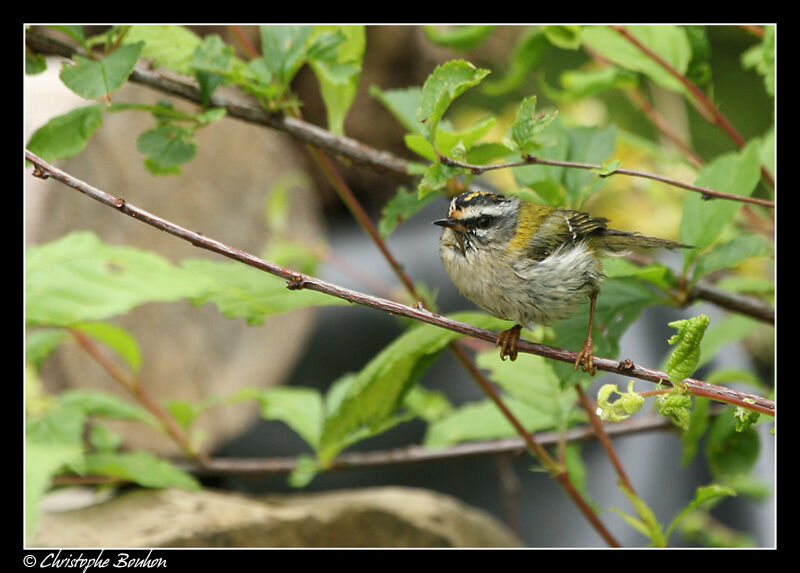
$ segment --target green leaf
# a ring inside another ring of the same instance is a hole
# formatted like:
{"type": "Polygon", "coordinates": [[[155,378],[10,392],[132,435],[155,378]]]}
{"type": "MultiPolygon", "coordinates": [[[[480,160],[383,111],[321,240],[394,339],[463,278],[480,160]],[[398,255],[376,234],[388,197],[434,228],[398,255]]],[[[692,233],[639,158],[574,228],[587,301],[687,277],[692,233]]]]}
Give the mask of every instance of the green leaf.
{"type": "Polygon", "coordinates": [[[144,43],[122,45],[103,58],[97,60],[89,59],[79,55],[74,56],[75,64],[64,64],[60,73],[60,78],[69,89],[85,99],[99,99],[115,91],[123,85],[133,70],[140,56],[144,43]]]}
{"type": "Polygon", "coordinates": [[[121,327],[107,323],[101,322],[95,322],[91,323],[78,323],[72,326],[72,328],[82,332],[110,347],[122,357],[134,373],[138,373],[141,368],[141,354],[137,341],[128,331],[121,327]]]}
{"type": "Polygon", "coordinates": [[[675,527],[688,515],[700,507],[712,501],[718,500],[723,497],[732,496],[736,496],[736,492],[732,488],[716,484],[712,484],[705,486],[701,486],[696,489],[695,496],[691,502],[673,519],[666,531],[666,538],[668,539],[675,527]]]}
{"type": "Polygon", "coordinates": [[[196,154],[197,148],[192,131],[173,124],[164,124],[144,132],[137,138],[137,150],[146,155],[148,159],[160,167],[168,169],[177,167],[193,159],[196,154]]]}
{"type": "Polygon", "coordinates": [[[752,469],[757,461],[760,449],[760,442],[758,434],[753,427],[749,427],[742,431],[736,430],[735,408],[727,408],[713,422],[706,439],[705,451],[710,470],[717,480],[733,485],[733,481],[739,474],[748,474],[752,469]]]}
{"type": "Polygon", "coordinates": [[[536,112],[537,99],[535,95],[524,99],[519,108],[516,120],[512,125],[508,133],[506,146],[519,152],[523,155],[531,155],[543,146],[539,138],[543,130],[555,119],[557,112],[536,112]]]}
{"type": "Polygon", "coordinates": [[[762,237],[755,235],[744,235],[735,238],[725,243],[717,244],[710,250],[699,254],[696,259],[693,277],[695,281],[713,272],[734,267],[745,260],[769,255],[773,251],[762,237]]]}
{"type": "Polygon", "coordinates": [[[621,485],[620,488],[634,507],[638,517],[631,516],[613,507],[611,509],[626,520],[630,525],[649,539],[654,546],[659,547],[665,547],[667,542],[667,538],[664,534],[662,528],[653,512],[645,502],[628,489],[621,485]]]}
{"type": "MultiPolygon", "coordinates": [[[[319,460],[329,461],[343,448],[350,444],[353,435],[368,435],[389,423],[408,392],[420,376],[447,345],[461,335],[454,332],[430,325],[423,324],[413,326],[369,361],[364,368],[348,381],[346,388],[329,408],[320,440],[319,460]]],[[[506,322],[482,313],[458,313],[451,318],[486,328],[506,322]]]]}
{"type": "MultiPolygon", "coordinates": [[[[487,117],[462,130],[446,130],[442,127],[437,131],[435,148],[420,134],[414,133],[406,135],[404,139],[406,146],[412,151],[431,161],[437,161],[436,151],[445,156],[451,155],[456,147],[460,145],[469,150],[494,127],[497,121],[496,117],[487,117]]],[[[506,154],[511,152],[506,149],[506,154]]]]}
{"type": "MultiPolygon", "coordinates": [[[[569,146],[567,160],[582,163],[604,164],[614,152],[616,145],[616,127],[612,125],[608,127],[579,127],[568,130],[569,146]]],[[[564,171],[563,183],[567,191],[567,198],[579,208],[589,195],[603,187],[607,180],[596,173],[586,169],[570,169],[564,171]]]]}
{"type": "Polygon", "coordinates": [[[578,419],[574,408],[575,394],[572,389],[563,389],[552,367],[552,362],[540,356],[525,354],[520,356],[514,361],[506,361],[500,360],[496,351],[482,352],[476,356],[476,363],[479,367],[487,370],[489,379],[503,388],[506,393],[523,402],[541,414],[541,419],[532,431],[554,428],[565,428],[578,419]]]}
{"type": "MultiPolygon", "coordinates": [[[[481,401],[464,404],[454,409],[451,413],[429,424],[423,442],[426,447],[444,447],[463,442],[493,440],[517,435],[515,428],[492,401],[486,399],[481,401]]],[[[552,419],[540,411],[513,397],[504,397],[504,403],[525,428],[532,432],[540,428],[547,428],[552,419]]]]}
{"type": "Polygon", "coordinates": [[[187,270],[201,282],[196,291],[191,297],[193,304],[198,305],[214,303],[222,314],[228,318],[243,318],[251,325],[262,324],[267,317],[297,309],[313,306],[323,306],[349,304],[341,299],[314,291],[305,289],[293,290],[288,289],[284,280],[238,262],[222,262],[200,259],[188,259],[181,262],[181,268],[187,270]]]}
{"type": "Polygon", "coordinates": [[[90,453],[85,456],[87,474],[103,475],[134,482],[144,487],[153,488],[166,488],[175,487],[192,491],[199,491],[202,487],[195,477],[177,468],[169,462],[145,451],[133,452],[98,452],[90,453]]]}
{"type": "Polygon", "coordinates": [[[429,165],[418,185],[418,198],[422,200],[433,194],[437,191],[444,189],[448,184],[450,180],[462,174],[468,173],[467,169],[462,167],[446,165],[438,161],[429,165]]]}
{"type": "MultiPolygon", "coordinates": [[[[583,43],[612,63],[633,71],[642,73],[655,82],[665,88],[683,93],[687,93],[683,84],[656,61],[615,30],[607,26],[583,26],[581,36],[583,43]]],[[[690,44],[683,29],[678,26],[667,25],[643,26],[625,26],[626,30],[638,40],[668,63],[681,74],[686,73],[692,54],[690,44]]]]}
{"type": "MultiPolygon", "coordinates": [[[[712,243],[725,229],[743,204],[739,201],[719,200],[703,200],[700,193],[688,193],[684,202],[680,230],[680,241],[698,248],[683,250],[685,265],[692,261],[701,249],[712,243]]],[[[695,185],[739,196],[751,196],[760,178],[760,142],[756,138],[738,152],[733,152],[720,156],[702,168],[696,180],[695,185]]]]}
{"type": "Polygon", "coordinates": [[[598,391],[597,404],[601,420],[609,420],[615,422],[625,420],[638,411],[644,405],[645,399],[633,390],[634,382],[632,379],[629,383],[627,392],[620,393],[616,384],[605,384],[598,391]],[[615,399],[613,403],[607,401],[612,394],[616,394],[620,397],[615,399]]]}
{"type": "Polygon", "coordinates": [[[540,79],[542,92],[550,99],[563,104],[574,102],[610,91],[635,87],[638,83],[636,75],[629,71],[615,66],[608,66],[598,69],[582,69],[566,70],[560,74],[559,79],[562,90],[550,86],[540,79]]]}
{"type": "Polygon", "coordinates": [[[69,159],[79,154],[86,146],[89,140],[103,123],[103,105],[96,104],[74,109],[67,113],[53,118],[35,132],[27,144],[28,150],[49,162],[61,159],[69,159]]]}
{"type": "Polygon", "coordinates": [[[431,144],[435,144],[435,138],[438,126],[444,114],[453,101],[466,90],[478,84],[490,71],[477,68],[470,63],[462,60],[454,60],[438,66],[428,77],[423,86],[420,99],[420,104],[417,114],[417,119],[422,123],[421,132],[431,144]]]}
{"type": "Polygon", "coordinates": [[[166,68],[180,74],[191,75],[192,71],[190,64],[194,53],[203,40],[194,32],[184,26],[170,25],[131,25],[123,39],[123,44],[145,43],[140,56],[150,60],[156,68],[166,68]]]}
{"type": "Polygon", "coordinates": [[[25,54],[25,75],[35,75],[44,72],[47,68],[47,63],[45,58],[42,54],[34,53],[26,47],[25,54]]]}
{"type": "Polygon", "coordinates": [[[737,314],[731,314],[723,319],[722,321],[707,330],[700,343],[700,358],[697,364],[696,368],[705,365],[717,355],[720,349],[732,343],[740,341],[751,335],[760,323],[756,320],[746,316],[737,314]]]}
{"type": "Polygon", "coordinates": [[[695,371],[700,360],[701,352],[701,341],[710,321],[709,317],[703,314],[687,319],[670,322],[669,326],[679,331],[668,340],[669,344],[675,346],[667,362],[666,371],[671,382],[676,385],[689,376],[695,371]]]}
{"type": "Polygon", "coordinates": [[[369,89],[370,95],[376,98],[409,132],[416,133],[421,133],[421,125],[417,119],[417,111],[419,107],[421,95],[421,88],[416,86],[412,87],[389,90],[384,90],[378,86],[372,85],[369,89]]]}
{"type": "Polygon", "coordinates": [[[343,135],[345,118],[355,98],[365,50],[366,38],[364,26],[316,26],[314,37],[333,31],[343,36],[343,41],[336,43],[334,59],[313,58],[309,62],[320,84],[321,95],[327,112],[328,128],[333,134],[343,135]]]}
{"type": "Polygon", "coordinates": [[[562,49],[578,49],[581,44],[581,27],[576,25],[548,25],[543,27],[543,33],[550,43],[562,49]]]}
{"type": "Polygon", "coordinates": [[[495,80],[489,80],[482,84],[481,91],[488,96],[498,96],[508,94],[521,86],[533,76],[533,72],[550,46],[548,38],[540,28],[536,27],[529,30],[521,36],[515,45],[509,57],[509,66],[504,75],[495,80]]]}
{"type": "Polygon", "coordinates": [[[689,429],[691,419],[692,397],[684,387],[679,386],[675,386],[666,393],[658,395],[656,401],[659,413],[664,416],[669,417],[677,427],[685,431],[689,429]]]}
{"type": "Polygon", "coordinates": [[[277,420],[285,423],[308,443],[314,451],[318,448],[324,417],[324,407],[322,397],[317,389],[302,387],[276,387],[267,389],[247,388],[240,391],[233,397],[233,401],[240,401],[244,399],[255,399],[259,405],[262,418],[269,420],[277,420]]]}
{"type": "Polygon", "coordinates": [[[210,100],[211,96],[218,86],[222,84],[225,76],[231,69],[234,53],[233,47],[226,44],[218,34],[210,34],[204,38],[201,44],[197,45],[189,62],[190,67],[199,83],[202,103],[205,108],[210,100]]]}
{"type": "Polygon", "coordinates": [[[48,244],[29,247],[26,253],[25,284],[26,324],[67,326],[77,323],[103,320],[127,312],[144,303],[174,301],[195,295],[202,286],[196,274],[176,267],[160,256],[140,249],[106,245],[91,232],[76,231],[48,244]]]}
{"type": "Polygon", "coordinates": [[[86,416],[98,416],[106,418],[142,422],[154,428],[161,428],[160,422],[149,412],[137,404],[105,392],[86,390],[68,390],[58,395],[59,403],[66,408],[74,408],[86,416]]]}
{"type": "Polygon", "coordinates": [[[42,364],[52,352],[65,340],[69,338],[68,333],[63,329],[38,329],[26,334],[25,347],[25,363],[31,365],[38,371],[42,364]]]}
{"type": "Polygon", "coordinates": [[[694,458],[698,450],[701,438],[705,433],[709,425],[710,415],[710,399],[699,397],[694,397],[694,406],[690,413],[688,426],[681,435],[682,453],[681,464],[686,468],[694,458]]]}
{"type": "Polygon", "coordinates": [[[307,54],[307,42],[314,30],[314,26],[283,26],[267,25],[260,28],[263,64],[283,89],[287,88],[292,79],[304,62],[307,54]]]}
{"type": "Polygon", "coordinates": [[[48,411],[43,417],[26,419],[25,434],[25,504],[26,532],[30,537],[37,531],[39,515],[38,505],[45,492],[49,489],[52,477],[64,467],[78,467],[83,459],[83,446],[82,435],[85,416],[78,408],[58,406],[48,411]]]}
{"type": "Polygon", "coordinates": [[[417,193],[407,190],[403,187],[398,187],[396,195],[385,204],[382,210],[382,216],[377,227],[383,239],[386,239],[393,232],[396,227],[411,217],[437,197],[437,195],[432,193],[420,199],[417,193]]]}
{"type": "Polygon", "coordinates": [[[484,42],[487,37],[493,33],[495,26],[491,25],[436,26],[432,25],[427,25],[422,27],[427,38],[436,45],[447,47],[459,50],[470,50],[475,48],[484,42]]]}
{"type": "Polygon", "coordinates": [[[762,42],[750,48],[742,54],[741,60],[742,66],[746,69],[753,69],[762,76],[767,94],[774,97],[775,91],[775,25],[768,25],[764,27],[764,36],[762,42]]]}

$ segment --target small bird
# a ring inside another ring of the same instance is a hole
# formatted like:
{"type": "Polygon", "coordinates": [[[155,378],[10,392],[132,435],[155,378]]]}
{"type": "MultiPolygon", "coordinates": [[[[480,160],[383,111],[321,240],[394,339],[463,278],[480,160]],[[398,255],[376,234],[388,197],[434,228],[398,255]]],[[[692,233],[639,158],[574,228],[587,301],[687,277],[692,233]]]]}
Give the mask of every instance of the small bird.
{"type": "Polygon", "coordinates": [[[461,294],[494,316],[516,322],[515,326],[500,334],[497,341],[501,358],[517,359],[516,347],[522,327],[531,328],[533,324],[547,325],[571,315],[587,297],[590,302],[588,335],[575,363],[575,371],[580,366],[591,375],[595,374],[593,354],[592,331],[596,300],[604,276],[600,256],[610,254],[622,255],[635,248],[692,248],[676,242],[608,228],[606,218],[593,217],[585,212],[537,204],[514,197],[487,192],[464,192],[451,199],[447,218],[432,222],[444,228],[440,240],[441,257],[447,273],[461,294]]]}

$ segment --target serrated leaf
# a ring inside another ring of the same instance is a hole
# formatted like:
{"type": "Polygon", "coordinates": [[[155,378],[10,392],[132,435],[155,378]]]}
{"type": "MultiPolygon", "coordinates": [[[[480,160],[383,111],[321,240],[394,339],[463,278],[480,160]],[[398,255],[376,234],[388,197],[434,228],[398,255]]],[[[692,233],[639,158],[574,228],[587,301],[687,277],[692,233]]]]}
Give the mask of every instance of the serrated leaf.
{"type": "Polygon", "coordinates": [[[150,302],[169,302],[195,295],[202,286],[196,274],[176,267],[160,256],[150,252],[130,247],[111,246],[101,242],[92,232],[76,231],[48,244],[29,247],[26,253],[25,286],[26,324],[67,326],[77,323],[103,320],[125,313],[138,306],[150,302]]]}
{"type": "Polygon", "coordinates": [[[423,86],[420,99],[420,104],[417,114],[417,118],[422,124],[420,131],[431,144],[435,144],[435,137],[438,126],[444,114],[453,101],[466,90],[478,84],[490,71],[477,68],[470,63],[462,60],[454,60],[438,66],[428,77],[423,86]]]}
{"type": "Polygon", "coordinates": [[[189,259],[181,262],[181,268],[186,269],[202,283],[191,297],[193,304],[200,305],[210,303],[214,303],[222,314],[229,318],[243,318],[251,325],[261,324],[269,316],[311,306],[322,306],[350,304],[340,299],[307,289],[292,290],[286,289],[286,281],[259,270],[237,262],[224,262],[196,259],[189,259]]]}
{"type": "MultiPolygon", "coordinates": [[[[394,415],[407,393],[420,376],[448,343],[459,337],[457,333],[430,325],[424,324],[412,327],[374,357],[369,362],[358,374],[349,379],[345,390],[328,411],[320,440],[319,459],[329,461],[343,448],[350,444],[353,434],[367,435],[387,424],[391,424],[394,415]]],[[[484,327],[507,323],[483,313],[458,313],[451,318],[484,327]]]]}
{"type": "Polygon", "coordinates": [[[65,85],[76,94],[86,99],[99,99],[115,91],[123,85],[133,70],[140,56],[144,43],[122,45],[103,58],[96,60],[77,55],[74,56],[75,65],[65,64],[62,68],[59,76],[65,85]]]}
{"type": "Polygon", "coordinates": [[[89,140],[96,132],[103,123],[103,105],[97,104],[74,109],[62,115],[53,118],[33,134],[26,148],[46,161],[50,162],[60,159],[69,159],[79,154],[86,146],[89,140]]]}

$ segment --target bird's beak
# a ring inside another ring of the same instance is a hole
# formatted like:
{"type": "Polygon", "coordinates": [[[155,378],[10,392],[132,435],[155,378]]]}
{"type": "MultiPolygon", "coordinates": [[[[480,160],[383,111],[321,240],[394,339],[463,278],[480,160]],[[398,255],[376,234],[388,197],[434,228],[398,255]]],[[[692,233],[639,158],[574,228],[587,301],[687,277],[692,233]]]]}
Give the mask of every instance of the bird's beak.
{"type": "Polygon", "coordinates": [[[458,247],[462,254],[466,254],[466,247],[464,243],[464,238],[463,234],[467,231],[466,227],[458,221],[448,218],[435,220],[433,224],[453,230],[453,235],[458,245],[458,247]]]}
{"type": "Polygon", "coordinates": [[[447,218],[434,221],[433,224],[451,229],[458,232],[465,232],[466,228],[459,222],[452,219],[447,218]]]}

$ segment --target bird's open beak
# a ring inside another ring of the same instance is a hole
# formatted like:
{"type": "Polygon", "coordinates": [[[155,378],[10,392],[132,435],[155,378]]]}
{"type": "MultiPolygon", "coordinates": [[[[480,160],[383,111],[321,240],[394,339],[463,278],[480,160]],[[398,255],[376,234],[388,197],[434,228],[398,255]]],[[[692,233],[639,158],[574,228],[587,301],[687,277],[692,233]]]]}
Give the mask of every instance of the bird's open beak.
{"type": "Polygon", "coordinates": [[[454,237],[462,254],[466,254],[466,247],[465,247],[463,234],[467,231],[466,227],[458,221],[449,218],[435,220],[433,224],[451,229],[454,237]]]}

